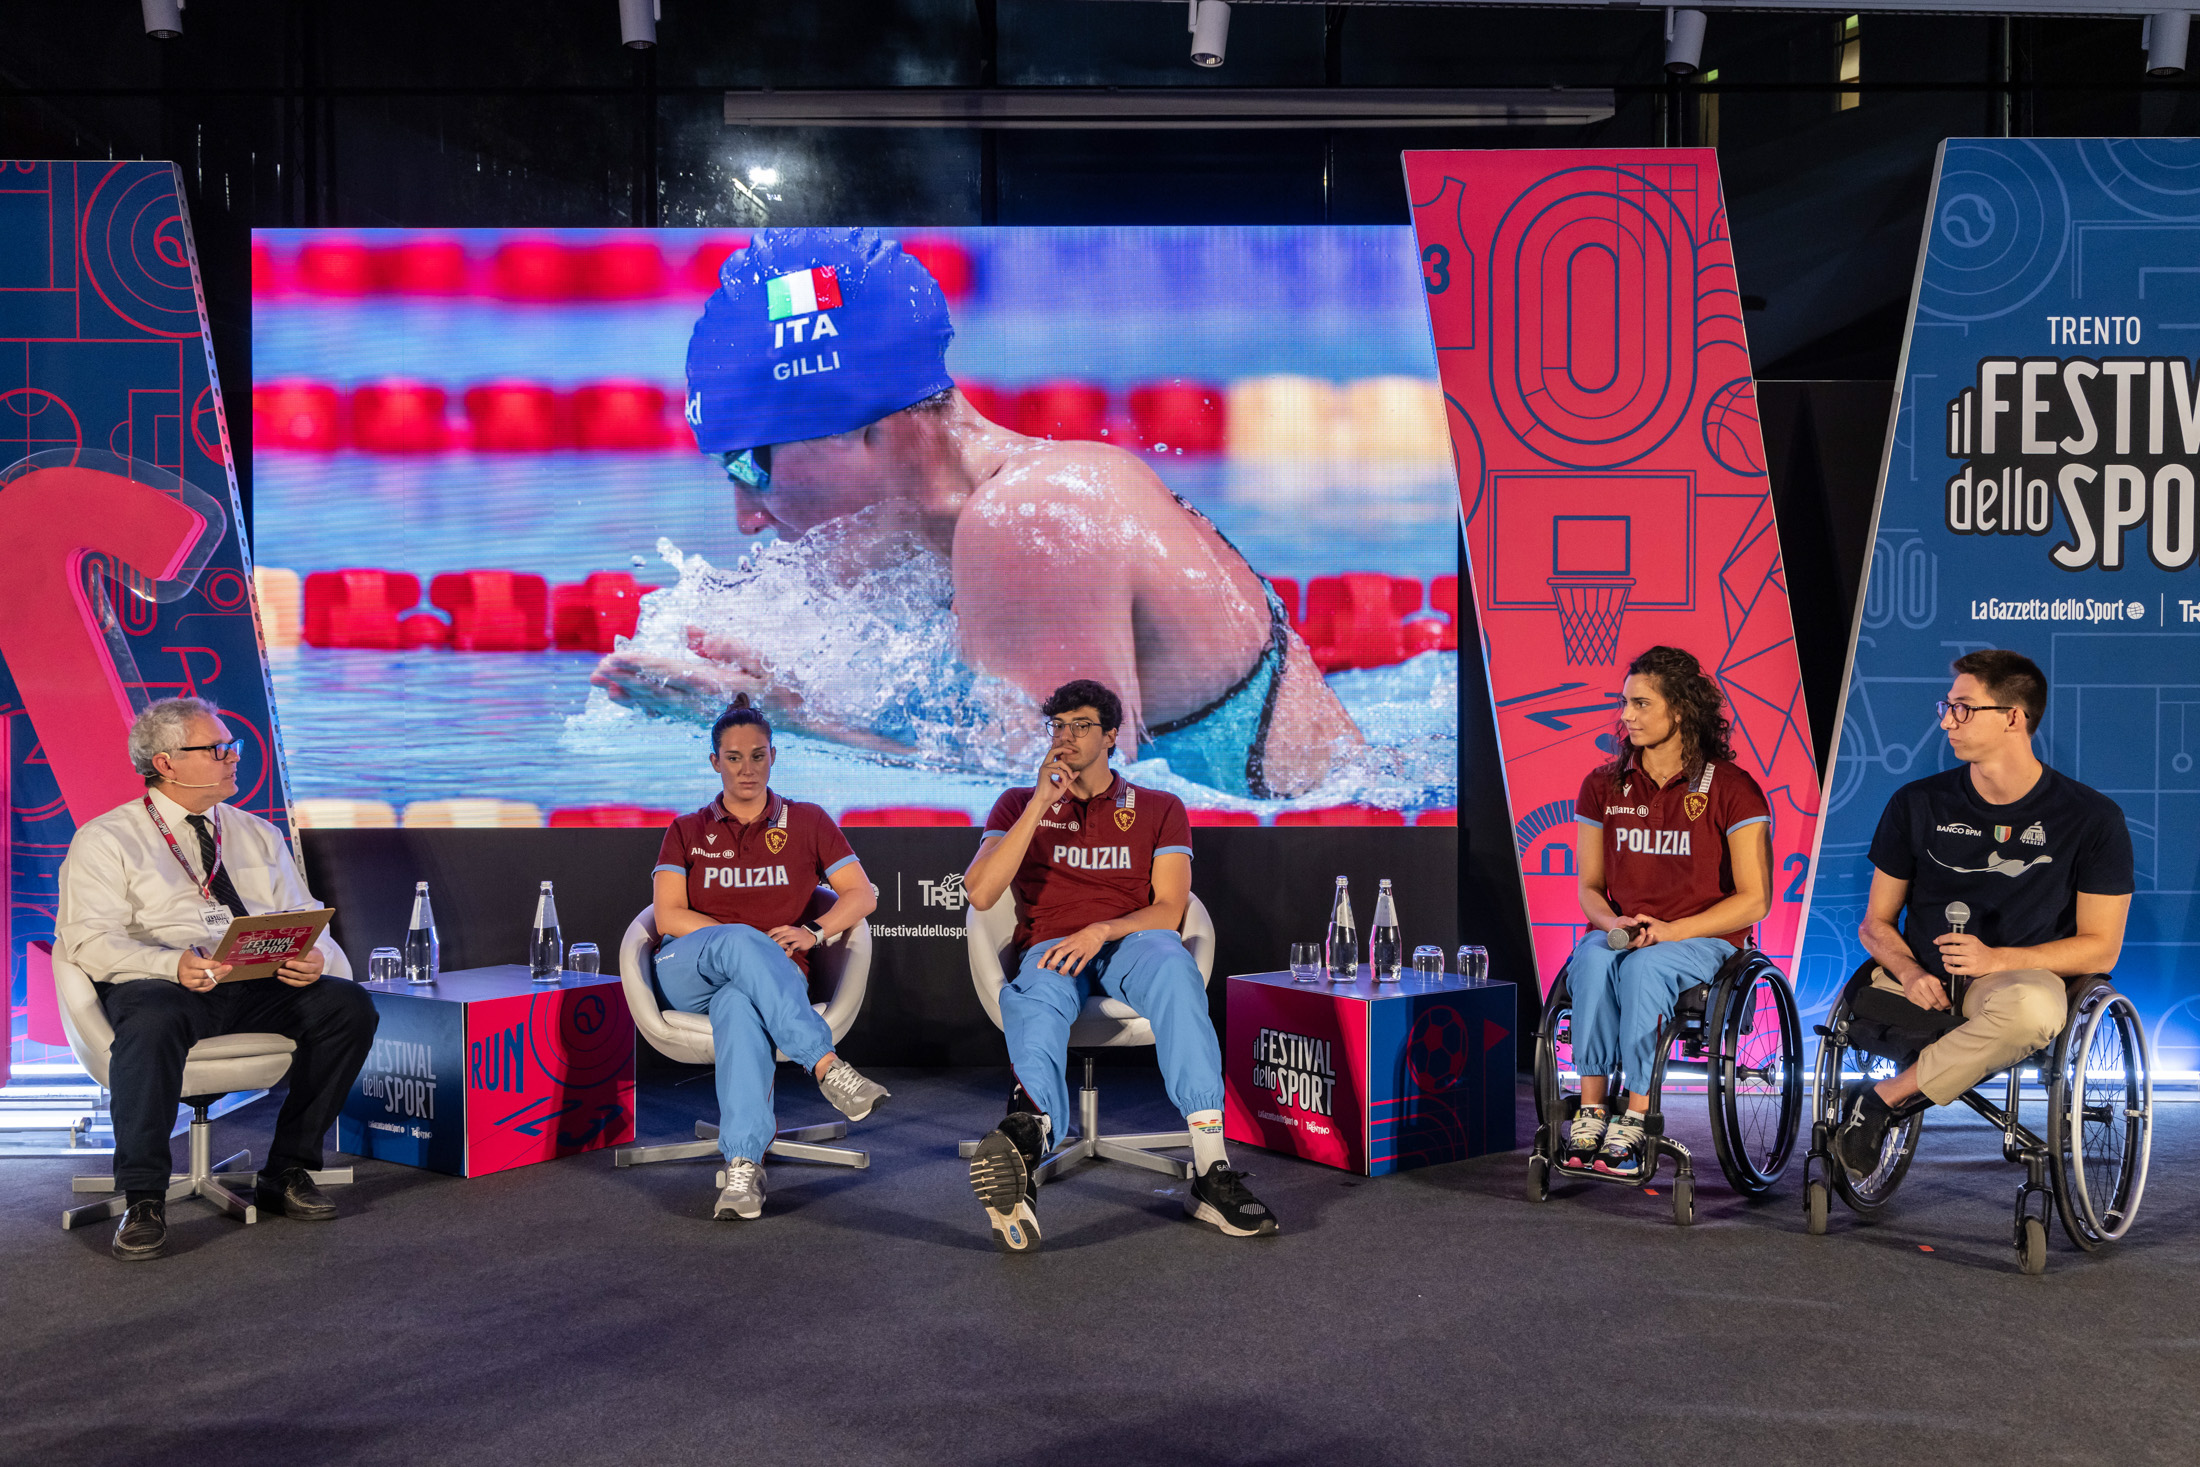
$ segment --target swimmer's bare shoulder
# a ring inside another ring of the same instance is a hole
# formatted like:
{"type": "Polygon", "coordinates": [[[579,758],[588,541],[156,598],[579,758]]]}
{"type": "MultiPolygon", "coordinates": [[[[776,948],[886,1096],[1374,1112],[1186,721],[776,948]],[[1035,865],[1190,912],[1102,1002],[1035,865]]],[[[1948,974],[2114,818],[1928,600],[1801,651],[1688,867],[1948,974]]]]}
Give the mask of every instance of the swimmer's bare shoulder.
{"type": "Polygon", "coordinates": [[[961,509],[954,532],[954,557],[960,581],[965,570],[991,571],[1001,557],[1020,559],[1043,545],[1045,554],[1066,569],[1095,556],[1135,567],[1142,559],[1123,555],[1158,536],[1168,539],[1198,532],[1198,521],[1181,506],[1152,469],[1131,452],[1111,444],[1024,438],[1001,457],[995,470],[980,480],[961,509]]]}

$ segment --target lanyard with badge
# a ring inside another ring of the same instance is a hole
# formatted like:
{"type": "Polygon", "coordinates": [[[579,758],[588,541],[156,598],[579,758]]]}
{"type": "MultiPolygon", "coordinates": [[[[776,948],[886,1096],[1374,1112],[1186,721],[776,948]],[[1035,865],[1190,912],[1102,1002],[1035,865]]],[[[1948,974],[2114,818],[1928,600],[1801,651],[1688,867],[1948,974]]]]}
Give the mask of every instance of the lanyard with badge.
{"type": "Polygon", "coordinates": [[[222,863],[222,828],[218,815],[208,815],[212,830],[213,856],[203,880],[195,873],[173,833],[148,795],[141,797],[145,809],[164,839],[173,857],[184,871],[202,901],[202,925],[210,939],[219,940],[227,931],[234,915],[228,905],[212,895],[213,880],[222,863]]]}

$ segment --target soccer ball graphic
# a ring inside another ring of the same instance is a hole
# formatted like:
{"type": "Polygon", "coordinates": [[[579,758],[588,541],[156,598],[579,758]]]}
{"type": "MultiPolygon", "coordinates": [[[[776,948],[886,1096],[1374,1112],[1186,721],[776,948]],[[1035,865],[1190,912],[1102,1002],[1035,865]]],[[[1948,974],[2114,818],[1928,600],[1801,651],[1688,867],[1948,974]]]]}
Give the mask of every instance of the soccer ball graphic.
{"type": "Polygon", "coordinates": [[[1469,1034],[1458,1013],[1450,1007],[1431,1007],[1418,1017],[1410,1034],[1407,1047],[1408,1066],[1416,1086],[1425,1094],[1454,1089],[1464,1078],[1469,1055],[1469,1034]]]}

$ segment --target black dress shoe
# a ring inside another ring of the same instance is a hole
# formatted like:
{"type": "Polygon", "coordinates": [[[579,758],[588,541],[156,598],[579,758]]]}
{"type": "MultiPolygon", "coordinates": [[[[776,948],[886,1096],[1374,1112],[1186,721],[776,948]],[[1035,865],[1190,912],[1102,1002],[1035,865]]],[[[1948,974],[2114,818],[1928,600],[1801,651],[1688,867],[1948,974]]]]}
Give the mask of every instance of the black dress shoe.
{"type": "Polygon", "coordinates": [[[263,1212],[302,1221],[331,1221],[337,1214],[337,1209],[317,1187],[306,1169],[293,1168],[277,1174],[262,1174],[255,1184],[254,1205],[263,1212]]]}
{"type": "Polygon", "coordinates": [[[112,1254],[121,1261],[145,1261],[163,1256],[168,1249],[164,1202],[160,1200],[148,1200],[129,1205],[113,1237],[112,1254]]]}

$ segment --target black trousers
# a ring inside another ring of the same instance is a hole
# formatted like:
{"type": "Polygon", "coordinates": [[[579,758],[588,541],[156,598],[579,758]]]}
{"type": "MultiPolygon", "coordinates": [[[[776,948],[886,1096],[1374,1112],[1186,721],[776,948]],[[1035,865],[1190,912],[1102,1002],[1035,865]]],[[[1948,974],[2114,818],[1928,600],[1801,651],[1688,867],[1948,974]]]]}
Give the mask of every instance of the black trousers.
{"type": "Polygon", "coordinates": [[[100,1004],[114,1028],[109,1085],[116,1144],[114,1174],[118,1190],[165,1190],[171,1175],[170,1137],[182,1091],[186,1054],[200,1040],[236,1032],[270,1032],[293,1038],[297,1046],[265,1171],[322,1167],[324,1139],[367,1056],[380,1017],[368,993],[349,980],[327,978],[296,988],[271,977],[220,985],[202,994],[168,981],[147,979],[100,985],[100,1004]]]}

